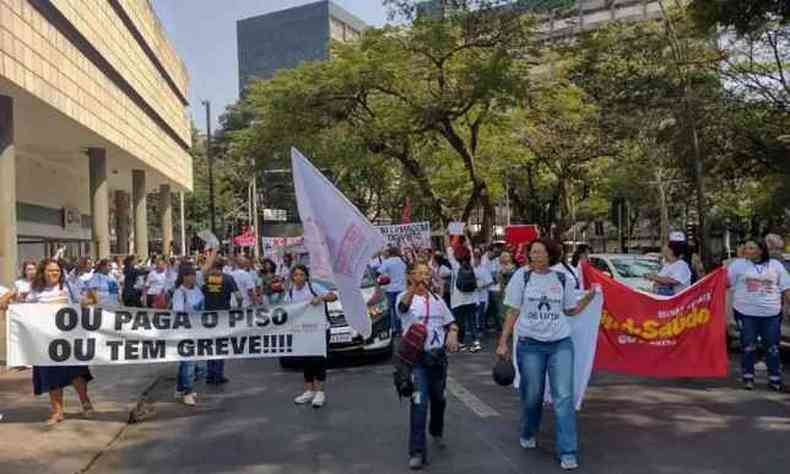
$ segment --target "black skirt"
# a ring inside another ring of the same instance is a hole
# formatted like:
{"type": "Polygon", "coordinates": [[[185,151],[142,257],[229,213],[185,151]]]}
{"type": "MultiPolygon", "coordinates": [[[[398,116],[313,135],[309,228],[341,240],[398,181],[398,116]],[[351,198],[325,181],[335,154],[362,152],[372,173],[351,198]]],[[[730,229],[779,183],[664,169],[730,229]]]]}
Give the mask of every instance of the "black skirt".
{"type": "Polygon", "coordinates": [[[88,366],[34,366],[32,380],[33,380],[34,394],[39,395],[50,392],[51,390],[64,388],[71,385],[74,379],[78,377],[82,377],[86,383],[91,381],[93,377],[88,366]]]}

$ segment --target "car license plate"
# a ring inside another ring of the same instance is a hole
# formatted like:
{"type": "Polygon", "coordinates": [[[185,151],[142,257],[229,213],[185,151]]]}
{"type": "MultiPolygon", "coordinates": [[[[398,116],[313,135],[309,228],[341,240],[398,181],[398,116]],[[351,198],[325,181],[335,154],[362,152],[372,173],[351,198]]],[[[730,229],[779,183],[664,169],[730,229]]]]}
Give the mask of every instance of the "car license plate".
{"type": "Polygon", "coordinates": [[[337,334],[331,335],[330,340],[330,344],[351,343],[353,338],[351,334],[341,333],[342,334],[337,334]]]}

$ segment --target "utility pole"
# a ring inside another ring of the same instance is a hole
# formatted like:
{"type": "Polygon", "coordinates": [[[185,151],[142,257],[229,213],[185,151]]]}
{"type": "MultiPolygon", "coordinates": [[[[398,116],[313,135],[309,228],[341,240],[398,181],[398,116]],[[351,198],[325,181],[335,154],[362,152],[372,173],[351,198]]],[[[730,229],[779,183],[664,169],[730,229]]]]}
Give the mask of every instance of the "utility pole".
{"type": "Polygon", "coordinates": [[[217,236],[216,221],[215,200],[214,191],[213,168],[214,162],[213,158],[211,126],[211,106],[210,101],[206,100],[202,102],[206,109],[206,154],[208,162],[209,180],[209,189],[210,211],[211,229],[212,233],[217,236]]]}

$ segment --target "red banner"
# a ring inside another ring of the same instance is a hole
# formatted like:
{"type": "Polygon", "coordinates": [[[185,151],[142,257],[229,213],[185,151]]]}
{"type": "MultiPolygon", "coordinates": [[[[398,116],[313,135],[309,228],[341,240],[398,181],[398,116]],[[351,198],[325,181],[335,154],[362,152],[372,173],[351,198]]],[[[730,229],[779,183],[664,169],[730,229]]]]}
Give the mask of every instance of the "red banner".
{"type": "Polygon", "coordinates": [[[726,272],[723,268],[716,270],[690,288],[670,298],[656,297],[634,290],[614,280],[588,264],[584,266],[585,281],[601,284],[604,296],[604,306],[598,338],[595,368],[651,377],[726,377],[728,373],[728,358],[726,346],[726,318],[725,314],[726,272]]]}

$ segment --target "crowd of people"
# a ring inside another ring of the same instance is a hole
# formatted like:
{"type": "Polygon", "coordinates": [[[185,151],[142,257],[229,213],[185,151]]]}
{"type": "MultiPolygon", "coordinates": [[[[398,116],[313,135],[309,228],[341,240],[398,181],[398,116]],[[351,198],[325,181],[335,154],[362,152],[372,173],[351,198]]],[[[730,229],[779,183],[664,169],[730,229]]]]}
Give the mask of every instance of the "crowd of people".
{"type": "MultiPolygon", "coordinates": [[[[447,238],[443,249],[421,249],[404,251],[390,246],[372,259],[367,268],[376,280],[380,297],[388,299],[392,332],[406,342],[419,333],[420,352],[409,373],[412,387],[409,450],[409,467],[420,470],[427,458],[426,428],[439,448],[443,447],[448,352],[480,353],[486,331],[498,334],[496,356],[508,360],[514,357],[522,378],[519,391],[522,408],[520,443],[525,450],[534,448],[541,423],[546,378],[551,381],[557,452],[562,469],[578,468],[573,380],[574,350],[568,319],[582,313],[597,291],[585,283],[582,269],[591,249],[581,244],[568,259],[562,246],[544,239],[535,240],[519,252],[493,245],[474,247],[469,237],[447,238]]],[[[287,256],[280,266],[267,257],[257,261],[244,255],[223,259],[213,250],[194,258],[152,258],[144,263],[133,257],[76,261],[46,258],[38,262],[26,261],[20,266],[20,278],[11,289],[0,288],[0,309],[11,303],[51,303],[159,308],[180,311],[223,310],[242,307],[307,302],[316,306],[336,301],[337,294],[311,281],[309,268],[287,256]]],[[[773,235],[765,239],[749,239],[739,246],[738,257],[726,262],[732,302],[743,348],[741,360],[744,388],[754,389],[754,367],[759,343],[765,348],[770,388],[783,391],[779,353],[782,312],[790,309],[790,276],[787,265],[775,251],[784,244],[773,235]]],[[[87,385],[93,378],[88,367],[80,366],[33,367],[34,394],[49,393],[53,413],[46,423],[53,425],[64,420],[63,387],[75,387],[85,416],[93,412],[87,385]]],[[[657,295],[670,296],[684,290],[704,275],[691,260],[686,242],[673,238],[663,249],[661,270],[647,275],[657,295]]],[[[192,361],[179,362],[175,397],[191,407],[196,404],[195,381],[204,377],[209,385],[228,383],[222,360],[211,360],[204,364],[192,361]]],[[[323,357],[303,358],[305,390],[293,402],[321,408],[326,402],[327,359],[323,357]]]]}

